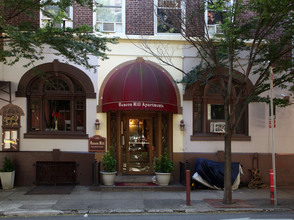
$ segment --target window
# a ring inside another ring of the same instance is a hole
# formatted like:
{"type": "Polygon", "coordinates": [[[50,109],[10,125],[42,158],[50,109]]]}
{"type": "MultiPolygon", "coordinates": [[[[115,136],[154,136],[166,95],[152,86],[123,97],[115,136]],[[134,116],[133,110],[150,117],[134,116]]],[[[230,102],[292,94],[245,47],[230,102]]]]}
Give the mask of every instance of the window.
{"type": "Polygon", "coordinates": [[[96,13],[96,26],[100,31],[105,32],[114,32],[121,33],[123,32],[122,13],[122,0],[97,0],[100,5],[101,3],[101,7],[98,7],[96,13]]]}
{"type": "Polygon", "coordinates": [[[224,0],[223,5],[223,10],[215,10],[215,3],[218,3],[222,1],[213,0],[211,1],[207,1],[206,6],[205,18],[209,35],[219,34],[222,33],[221,27],[220,26],[223,22],[224,18],[226,15],[226,9],[232,5],[232,0],[224,0]]]}
{"type": "MultiPolygon", "coordinates": [[[[211,80],[209,84],[204,85],[200,84],[195,85],[193,97],[193,136],[220,136],[220,134],[225,132],[225,111],[222,97],[219,93],[219,90],[215,86],[211,86],[212,84],[217,85],[217,80],[211,80]]],[[[247,113],[247,106],[235,131],[235,135],[248,135],[247,120],[248,120],[247,113]]],[[[232,91],[233,95],[233,100],[238,92],[238,86],[235,86],[232,91]]],[[[240,115],[241,107],[237,105],[237,115],[240,115]]],[[[237,85],[237,82],[234,83],[237,85]]]]}
{"type": "MultiPolygon", "coordinates": [[[[51,15],[56,16],[57,16],[60,11],[59,7],[55,5],[47,5],[49,6],[45,6],[44,10],[51,14],[51,15]]],[[[65,13],[66,16],[69,17],[70,17],[70,7],[67,7],[65,13]]]]}
{"type": "Polygon", "coordinates": [[[180,33],[182,10],[182,1],[180,0],[158,0],[157,5],[157,13],[156,17],[157,19],[157,33],[180,33]]]}
{"type": "MultiPolygon", "coordinates": [[[[52,15],[50,16],[56,17],[60,12],[60,10],[58,6],[56,5],[47,5],[49,6],[45,6],[43,10],[44,12],[41,11],[41,26],[47,25],[46,24],[51,18],[46,16],[45,13],[46,12],[50,14],[52,15]]],[[[55,27],[73,27],[73,7],[67,7],[64,15],[63,16],[68,18],[63,18],[61,23],[55,23],[55,27]]],[[[58,2],[60,0],[54,0],[54,2],[58,2]]]]}
{"type": "Polygon", "coordinates": [[[51,134],[56,135],[74,133],[86,133],[86,95],[81,85],[77,81],[62,73],[54,74],[46,73],[46,78],[42,77],[37,77],[31,80],[27,91],[28,109],[28,133],[41,134],[51,134]]]}
{"type": "Polygon", "coordinates": [[[292,53],[292,63],[294,63],[294,46],[293,48],[294,44],[294,37],[293,35],[292,42],[292,48],[293,46],[292,53]]]}

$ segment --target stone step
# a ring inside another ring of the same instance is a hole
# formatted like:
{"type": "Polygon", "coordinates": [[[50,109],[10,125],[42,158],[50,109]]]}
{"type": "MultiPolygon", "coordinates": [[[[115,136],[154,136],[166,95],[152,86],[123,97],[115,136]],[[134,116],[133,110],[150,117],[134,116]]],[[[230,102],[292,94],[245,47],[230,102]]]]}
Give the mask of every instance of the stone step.
{"type": "MultiPolygon", "coordinates": [[[[161,186],[157,185],[151,186],[122,186],[118,185],[108,186],[103,185],[102,182],[98,183],[97,185],[93,185],[90,190],[97,191],[185,191],[186,187],[185,186],[178,183],[173,182],[172,178],[171,181],[169,185],[167,186],[161,186]]],[[[129,183],[135,182],[136,183],[145,183],[152,182],[152,178],[156,175],[119,175],[115,177],[115,182],[118,183],[122,182],[129,183]]]]}
{"type": "Polygon", "coordinates": [[[153,175],[125,175],[119,176],[119,175],[115,177],[115,182],[152,182],[152,179],[153,175]]]}
{"type": "Polygon", "coordinates": [[[170,191],[174,192],[175,191],[185,191],[186,189],[186,187],[180,184],[170,184],[167,186],[157,186],[159,185],[153,186],[114,186],[116,185],[111,186],[107,186],[101,185],[93,186],[92,185],[90,190],[95,191],[103,191],[107,192],[111,191],[115,192],[119,192],[138,191],[166,191],[166,192],[170,191]]]}

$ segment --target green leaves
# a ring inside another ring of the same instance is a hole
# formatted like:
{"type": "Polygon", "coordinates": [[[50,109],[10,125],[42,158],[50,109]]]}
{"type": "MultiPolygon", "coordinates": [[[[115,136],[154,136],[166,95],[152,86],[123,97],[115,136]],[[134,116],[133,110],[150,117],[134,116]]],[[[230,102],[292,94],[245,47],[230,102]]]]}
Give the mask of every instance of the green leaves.
{"type": "Polygon", "coordinates": [[[155,160],[153,166],[155,172],[168,173],[172,172],[174,167],[173,162],[173,161],[168,158],[167,150],[165,149],[164,153],[159,158],[155,158],[155,160]]]}
{"type": "Polygon", "coordinates": [[[4,158],[3,165],[2,169],[0,169],[0,172],[11,172],[15,170],[14,166],[10,159],[5,156],[4,158]]]}
{"type": "MultiPolygon", "coordinates": [[[[83,66],[89,69],[96,69],[96,64],[89,63],[89,55],[97,56],[103,59],[107,58],[106,53],[108,50],[107,43],[117,43],[117,39],[103,36],[91,27],[86,25],[81,25],[74,28],[67,28],[63,27],[64,20],[68,20],[68,7],[74,4],[74,0],[44,0],[40,2],[39,0],[29,0],[21,1],[13,0],[11,1],[0,1],[0,8],[9,8],[9,10],[5,10],[5,16],[0,16],[0,39],[4,40],[3,46],[0,50],[0,57],[2,62],[8,65],[13,65],[21,59],[26,59],[25,67],[32,65],[38,60],[44,59],[44,52],[48,49],[53,49],[55,55],[62,56],[70,61],[83,66]],[[41,10],[48,18],[47,22],[42,29],[34,23],[33,15],[38,15],[41,10]],[[33,16],[27,18],[27,20],[13,24],[15,18],[20,15],[33,16]],[[49,6],[59,9],[54,13],[50,13],[44,9],[49,6]]],[[[94,3],[90,0],[77,0],[76,3],[92,9],[94,3]]]]}
{"type": "MultiPolygon", "coordinates": [[[[248,95],[248,100],[250,95],[254,96],[263,93],[269,89],[268,83],[269,65],[274,66],[275,81],[273,85],[284,89],[294,84],[293,63],[291,57],[293,53],[294,19],[294,2],[291,0],[248,0],[234,0],[232,6],[226,3],[230,1],[220,0],[205,0],[208,11],[217,12],[224,14],[221,24],[207,24],[210,25],[216,25],[220,33],[212,35],[205,32],[203,37],[196,38],[188,37],[185,38],[196,48],[202,62],[189,72],[187,73],[182,82],[188,85],[198,81],[202,83],[208,83],[210,78],[213,76],[223,80],[223,82],[229,82],[230,74],[227,72],[220,72],[219,69],[225,67],[228,71],[229,67],[243,73],[244,80],[254,77],[255,81],[252,89],[248,95]]],[[[224,93],[227,91],[226,84],[222,88],[224,93]]],[[[200,36],[195,33],[190,36],[200,36]]],[[[238,79],[243,85],[243,79],[238,79]]],[[[193,10],[197,11],[197,7],[193,10]]]]}
{"type": "Polygon", "coordinates": [[[116,171],[116,166],[117,162],[114,155],[112,151],[113,151],[113,147],[111,145],[110,150],[111,151],[107,151],[102,157],[102,165],[104,169],[104,171],[108,172],[112,172],[116,171]]]}

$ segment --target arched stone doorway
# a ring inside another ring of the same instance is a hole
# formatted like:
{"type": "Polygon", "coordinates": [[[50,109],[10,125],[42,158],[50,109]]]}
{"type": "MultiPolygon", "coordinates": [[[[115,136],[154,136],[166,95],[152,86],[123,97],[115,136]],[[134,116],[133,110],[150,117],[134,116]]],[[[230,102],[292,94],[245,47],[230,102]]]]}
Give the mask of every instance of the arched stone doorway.
{"type": "Polygon", "coordinates": [[[98,111],[107,113],[107,140],[108,146],[114,146],[117,156],[119,174],[153,174],[152,166],[154,158],[159,156],[166,149],[172,159],[173,147],[172,139],[173,129],[173,113],[181,113],[179,91],[174,81],[167,71],[158,65],[149,61],[145,61],[142,57],[135,60],[124,63],[113,69],[103,83],[100,91],[98,111]]]}

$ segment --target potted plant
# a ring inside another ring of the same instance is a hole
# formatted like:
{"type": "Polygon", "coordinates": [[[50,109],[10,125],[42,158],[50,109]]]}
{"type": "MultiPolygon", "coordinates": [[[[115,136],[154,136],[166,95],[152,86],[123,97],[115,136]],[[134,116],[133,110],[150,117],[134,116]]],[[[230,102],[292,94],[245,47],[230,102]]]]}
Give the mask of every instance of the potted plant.
{"type": "Polygon", "coordinates": [[[154,172],[155,172],[158,183],[161,186],[165,186],[169,184],[171,173],[172,172],[174,167],[173,162],[173,161],[168,158],[168,155],[166,149],[165,149],[164,153],[159,158],[155,158],[155,160],[153,166],[154,172]]]}
{"type": "Polygon", "coordinates": [[[10,159],[6,157],[5,156],[3,163],[3,167],[4,168],[0,169],[0,174],[2,186],[3,189],[12,189],[14,185],[15,171],[14,166],[10,159]]]}
{"type": "Polygon", "coordinates": [[[103,171],[100,172],[102,176],[102,178],[104,185],[114,185],[115,177],[117,172],[116,171],[116,166],[117,162],[113,153],[113,148],[111,145],[110,150],[108,150],[102,157],[102,161],[103,171]]]}

